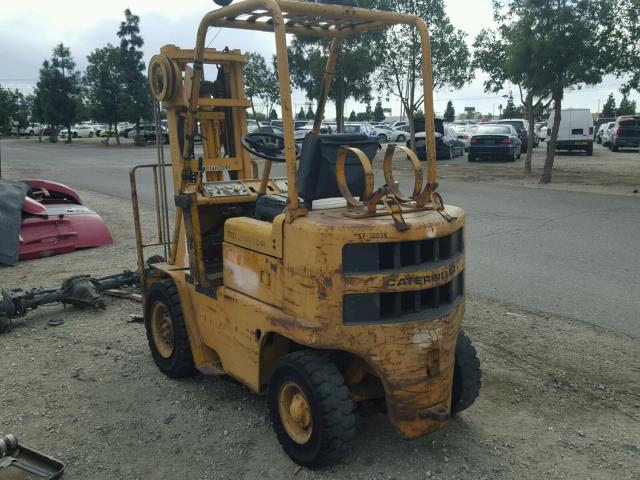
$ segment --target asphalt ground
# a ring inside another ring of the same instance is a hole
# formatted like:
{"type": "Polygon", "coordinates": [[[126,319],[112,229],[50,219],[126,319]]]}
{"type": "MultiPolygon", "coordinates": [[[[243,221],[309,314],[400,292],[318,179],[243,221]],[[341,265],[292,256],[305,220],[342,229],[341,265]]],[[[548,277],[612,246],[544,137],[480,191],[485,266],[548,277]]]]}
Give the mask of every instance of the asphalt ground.
{"type": "MultiPolygon", "coordinates": [[[[518,305],[524,308],[579,320],[634,336],[640,336],[640,287],[638,239],[640,235],[640,214],[637,196],[535,188],[502,184],[493,177],[491,182],[474,182],[475,170],[479,179],[493,166],[483,163],[468,165],[464,156],[451,161],[440,162],[442,173],[459,164],[466,176],[453,180],[442,180],[440,190],[446,202],[463,207],[467,215],[467,288],[470,293],[518,305]]],[[[63,182],[73,187],[125,199],[130,198],[129,169],[134,165],[156,162],[156,147],[139,148],[130,144],[105,147],[97,141],[78,141],[71,145],[40,143],[31,139],[0,141],[3,168],[14,178],[45,178],[63,182]]],[[[609,176],[625,177],[624,168],[637,169],[640,159],[636,151],[616,155],[618,162],[609,176]]],[[[154,196],[151,183],[142,175],[138,195],[148,205],[154,196]]],[[[609,152],[597,147],[595,158],[587,160],[597,166],[607,163],[609,152]]],[[[396,177],[407,191],[412,181],[405,172],[396,177]]],[[[584,159],[576,157],[573,168],[579,169],[584,159]]],[[[275,166],[273,175],[282,175],[282,166],[275,166]]],[[[538,161],[543,149],[537,149],[538,161]]],[[[99,211],[101,205],[89,205],[99,211]]],[[[512,168],[521,168],[521,161],[512,168]]]]}

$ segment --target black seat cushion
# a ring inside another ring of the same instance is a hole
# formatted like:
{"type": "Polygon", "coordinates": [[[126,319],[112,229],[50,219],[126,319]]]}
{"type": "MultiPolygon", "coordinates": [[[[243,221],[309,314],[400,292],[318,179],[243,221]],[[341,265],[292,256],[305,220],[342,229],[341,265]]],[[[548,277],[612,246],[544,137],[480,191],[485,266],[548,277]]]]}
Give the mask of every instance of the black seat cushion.
{"type": "MultiPolygon", "coordinates": [[[[313,200],[335,197],[341,197],[336,178],[336,162],[340,146],[348,146],[358,148],[364,152],[370,160],[374,159],[379,146],[377,141],[362,134],[317,134],[309,133],[304,139],[297,176],[297,182],[299,194],[304,201],[306,207],[310,209],[313,200]]],[[[345,175],[348,187],[354,196],[361,196],[364,189],[365,182],[363,168],[355,154],[349,152],[345,164],[345,175]]]]}
{"type": "Polygon", "coordinates": [[[287,200],[288,198],[286,194],[270,194],[268,195],[264,195],[259,197],[256,202],[256,216],[259,220],[272,221],[275,217],[283,212],[287,204],[287,200]]]}

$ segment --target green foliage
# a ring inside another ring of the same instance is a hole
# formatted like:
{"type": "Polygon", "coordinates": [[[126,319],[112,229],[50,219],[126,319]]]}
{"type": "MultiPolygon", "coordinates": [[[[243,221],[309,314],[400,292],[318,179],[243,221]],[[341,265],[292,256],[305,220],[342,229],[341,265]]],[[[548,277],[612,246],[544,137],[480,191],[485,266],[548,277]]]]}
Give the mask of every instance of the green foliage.
{"type": "Polygon", "coordinates": [[[68,48],[60,42],[53,50],[51,59],[43,62],[35,92],[34,104],[36,104],[38,118],[50,126],[56,127],[63,125],[68,129],[76,119],[80,103],[80,75],[75,70],[75,64],[68,48]]]}
{"type": "Polygon", "coordinates": [[[446,109],[444,115],[444,121],[450,123],[454,121],[455,119],[455,110],[453,106],[453,104],[451,100],[449,100],[447,104],[446,109]]]}
{"type": "Polygon", "coordinates": [[[18,90],[3,89],[0,85],[0,132],[10,133],[14,127],[13,121],[18,121],[18,129],[23,128],[28,125],[34,99],[33,96],[26,96],[18,90]]]}
{"type": "Polygon", "coordinates": [[[88,65],[83,80],[85,91],[86,103],[93,119],[110,124],[116,124],[123,118],[128,107],[128,96],[125,91],[125,84],[124,73],[121,69],[121,49],[110,44],[106,46],[95,50],[87,57],[88,65]]]}
{"type": "Polygon", "coordinates": [[[268,65],[264,57],[256,52],[248,52],[248,62],[244,66],[245,96],[251,100],[253,112],[256,116],[255,107],[256,100],[261,101],[264,106],[264,111],[269,113],[273,110],[273,106],[280,100],[280,91],[275,66],[272,61],[272,65],[268,65]]]}
{"type": "MultiPolygon", "coordinates": [[[[347,99],[352,98],[359,101],[370,101],[371,97],[372,84],[371,77],[379,63],[380,57],[378,47],[382,32],[372,32],[347,37],[343,39],[339,51],[328,99],[335,103],[336,109],[336,115],[339,130],[344,114],[344,104],[347,99]]],[[[319,100],[331,41],[324,39],[297,36],[293,38],[288,49],[289,62],[293,85],[304,91],[309,100],[319,100]]],[[[366,8],[372,8],[376,0],[360,0],[360,6],[366,8]]]]}
{"type": "Polygon", "coordinates": [[[305,112],[304,107],[301,106],[299,111],[296,116],[296,120],[305,120],[306,115],[305,112]]]}
{"type": "MultiPolygon", "coordinates": [[[[432,67],[433,73],[433,88],[438,89],[447,86],[459,89],[471,79],[472,74],[469,50],[465,42],[466,33],[455,29],[445,11],[443,0],[377,0],[377,8],[416,15],[422,18],[429,28],[431,36],[432,67]]],[[[415,28],[407,26],[396,26],[386,30],[386,39],[381,61],[379,80],[380,87],[399,99],[408,115],[411,124],[416,113],[424,101],[422,90],[422,63],[419,37],[415,28]]]]}
{"type": "Polygon", "coordinates": [[[626,80],[621,89],[623,94],[628,94],[633,90],[640,91],[640,44],[638,40],[640,36],[640,2],[636,0],[616,0],[615,5],[611,5],[611,12],[615,12],[616,26],[609,38],[607,50],[614,62],[613,66],[615,74],[619,77],[623,76],[626,80]]]}
{"type": "Polygon", "coordinates": [[[269,116],[269,117],[271,120],[278,119],[278,115],[275,109],[271,109],[269,116]]]}
{"type": "Polygon", "coordinates": [[[140,20],[139,16],[135,15],[127,8],[124,13],[126,19],[121,23],[117,34],[120,39],[120,66],[123,83],[123,93],[126,107],[122,114],[122,118],[139,125],[141,119],[151,119],[153,116],[152,103],[145,74],[145,65],[141,48],[144,42],[140,34],[139,24],[140,20]]]}
{"type": "Polygon", "coordinates": [[[515,106],[514,98],[512,92],[510,91],[508,96],[506,105],[502,111],[501,118],[505,119],[508,118],[521,118],[523,115],[522,108],[515,106]]]}
{"type": "Polygon", "coordinates": [[[616,102],[613,93],[610,93],[602,108],[601,116],[607,118],[611,118],[616,116],[616,102]]]}
{"type": "Polygon", "coordinates": [[[355,110],[352,110],[349,116],[348,120],[351,121],[355,121],[357,120],[357,116],[355,110]]]}
{"type": "Polygon", "coordinates": [[[382,105],[381,100],[378,100],[373,111],[373,120],[377,122],[382,122],[385,118],[385,117],[382,105]]]}
{"type": "Polygon", "coordinates": [[[305,115],[306,120],[314,120],[315,118],[315,114],[312,108],[311,104],[309,104],[308,108],[305,115]]]}
{"type": "Polygon", "coordinates": [[[259,122],[263,122],[267,120],[267,116],[264,113],[260,112],[256,112],[254,116],[253,112],[252,114],[248,114],[247,117],[250,118],[254,119],[259,122]]]}
{"type": "Polygon", "coordinates": [[[629,101],[628,96],[624,95],[621,101],[617,111],[617,116],[626,115],[635,115],[636,111],[636,101],[629,101]]]}

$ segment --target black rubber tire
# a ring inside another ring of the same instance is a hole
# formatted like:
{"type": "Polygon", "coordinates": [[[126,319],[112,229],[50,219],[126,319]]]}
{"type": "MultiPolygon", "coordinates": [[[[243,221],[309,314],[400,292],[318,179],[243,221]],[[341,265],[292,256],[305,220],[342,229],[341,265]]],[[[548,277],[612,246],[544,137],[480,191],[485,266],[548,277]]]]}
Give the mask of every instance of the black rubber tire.
{"type": "Polygon", "coordinates": [[[177,289],[172,279],[166,279],[155,282],[149,290],[146,300],[144,316],[146,333],[149,345],[154,361],[162,373],[171,378],[181,378],[193,375],[196,371],[194,365],[190,344],[177,289]],[[152,307],[157,301],[165,304],[169,311],[173,328],[174,339],[173,352],[169,358],[164,358],[158,351],[154,342],[151,327],[151,315],[152,307]]]}
{"type": "Polygon", "coordinates": [[[95,135],[94,134],[93,132],[89,132],[88,137],[91,138],[95,135]]]}
{"type": "Polygon", "coordinates": [[[453,147],[451,146],[449,146],[448,152],[446,158],[450,160],[454,158],[453,151],[453,147]]]}
{"type": "Polygon", "coordinates": [[[613,143],[611,145],[611,151],[616,152],[620,151],[619,150],[619,147],[617,146],[613,143]]]}
{"type": "Polygon", "coordinates": [[[354,406],[348,389],[340,372],[327,356],[320,352],[312,350],[302,350],[283,356],[279,361],[272,374],[268,391],[268,398],[272,424],[280,443],[287,454],[297,464],[312,468],[334,463],[341,459],[348,449],[349,445],[355,434],[355,423],[354,406]],[[302,445],[294,441],[288,434],[283,425],[278,405],[278,397],[281,385],[293,381],[302,390],[310,404],[312,420],[314,428],[308,441],[302,445]]]}
{"type": "Polygon", "coordinates": [[[378,138],[380,143],[387,143],[387,139],[386,135],[382,134],[380,134],[378,138]]]}
{"type": "Polygon", "coordinates": [[[586,153],[587,156],[593,156],[593,144],[592,144],[588,146],[585,153],[586,153]]]}
{"type": "Polygon", "coordinates": [[[397,140],[395,141],[400,142],[405,142],[406,138],[404,135],[401,134],[397,136],[397,140]]]}
{"type": "Polygon", "coordinates": [[[481,385],[481,374],[480,361],[478,358],[476,350],[468,336],[461,330],[456,343],[454,373],[452,387],[452,392],[451,415],[453,416],[470,407],[475,401],[478,396],[481,385]]]}
{"type": "Polygon", "coordinates": [[[476,157],[474,155],[468,154],[468,161],[470,162],[474,162],[476,161],[476,157]]]}
{"type": "Polygon", "coordinates": [[[522,151],[520,150],[516,158],[516,159],[520,159],[522,154],[522,151]]]}

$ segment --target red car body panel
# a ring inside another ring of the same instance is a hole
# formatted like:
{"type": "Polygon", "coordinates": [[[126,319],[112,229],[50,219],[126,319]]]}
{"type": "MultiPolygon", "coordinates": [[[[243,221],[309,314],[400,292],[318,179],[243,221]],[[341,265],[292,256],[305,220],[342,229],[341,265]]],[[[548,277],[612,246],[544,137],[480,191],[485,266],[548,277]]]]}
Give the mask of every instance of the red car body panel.
{"type": "Polygon", "coordinates": [[[19,243],[19,260],[26,260],[72,252],[77,249],[90,248],[112,244],[113,240],[109,231],[103,220],[97,213],[82,205],[78,194],[67,186],[54,182],[42,180],[26,180],[32,188],[30,196],[25,198],[19,243]]]}

